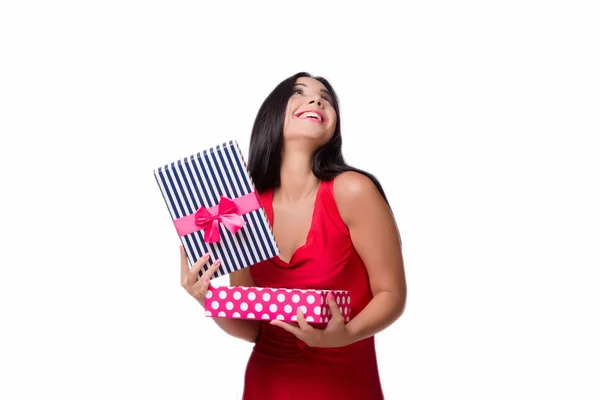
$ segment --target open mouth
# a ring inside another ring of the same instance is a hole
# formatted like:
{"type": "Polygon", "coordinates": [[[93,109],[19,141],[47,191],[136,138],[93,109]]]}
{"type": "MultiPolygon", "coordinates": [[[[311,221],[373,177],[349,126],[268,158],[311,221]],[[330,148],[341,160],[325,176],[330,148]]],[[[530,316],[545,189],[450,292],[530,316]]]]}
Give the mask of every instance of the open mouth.
{"type": "Polygon", "coordinates": [[[300,117],[304,119],[308,119],[312,120],[316,122],[322,123],[326,120],[325,119],[322,113],[318,111],[314,110],[306,110],[308,111],[303,111],[297,114],[296,113],[296,117],[300,117]]]}

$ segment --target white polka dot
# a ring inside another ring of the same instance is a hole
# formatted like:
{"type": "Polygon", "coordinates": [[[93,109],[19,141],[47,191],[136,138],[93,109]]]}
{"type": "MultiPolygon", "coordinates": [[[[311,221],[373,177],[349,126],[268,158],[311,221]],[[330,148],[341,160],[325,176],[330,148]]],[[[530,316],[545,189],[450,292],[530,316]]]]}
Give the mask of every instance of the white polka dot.
{"type": "Polygon", "coordinates": [[[262,315],[262,319],[268,320],[271,319],[270,315],[265,313],[265,314],[262,315]]]}
{"type": "Polygon", "coordinates": [[[211,311],[207,310],[205,312],[205,316],[209,316],[208,317],[212,316],[212,315],[211,311]]]}
{"type": "Polygon", "coordinates": [[[270,294],[268,293],[264,293],[262,297],[263,301],[268,302],[270,299],[270,294]]]}
{"type": "Polygon", "coordinates": [[[264,289],[261,287],[257,287],[256,289],[257,291],[261,291],[264,289]]]}
{"type": "Polygon", "coordinates": [[[322,306],[323,303],[324,305],[324,296],[321,296],[320,301],[322,306]]]}
{"type": "Polygon", "coordinates": [[[307,293],[307,290],[301,290],[300,292],[304,294],[307,293]]]}
{"type": "Polygon", "coordinates": [[[339,311],[341,315],[343,312],[343,311],[342,307],[339,307],[339,311]]]}
{"type": "Polygon", "coordinates": [[[234,306],[232,302],[230,301],[226,303],[226,309],[228,310],[232,310],[234,306]]]}
{"type": "Polygon", "coordinates": [[[291,318],[292,321],[297,321],[297,316],[296,315],[292,315],[291,318]]]}
{"type": "Polygon", "coordinates": [[[240,309],[243,311],[246,311],[248,308],[248,304],[246,302],[242,302],[240,305],[240,309]]]}
{"type": "Polygon", "coordinates": [[[288,304],[286,306],[285,304],[284,311],[287,313],[291,313],[292,311],[292,306],[288,304]]]}
{"type": "Polygon", "coordinates": [[[323,306],[322,309],[321,313],[322,315],[326,315],[327,314],[327,310],[328,310],[326,306],[323,306]]]}
{"type": "Polygon", "coordinates": [[[348,313],[348,308],[346,307],[344,307],[344,314],[347,315],[348,313]]]}
{"type": "Polygon", "coordinates": [[[346,300],[346,299],[343,295],[342,300],[342,304],[345,304],[346,300]]]}
{"type": "Polygon", "coordinates": [[[303,306],[300,306],[301,311],[302,309],[303,314],[306,314],[307,310],[306,306],[302,305],[303,306]]]}
{"type": "Polygon", "coordinates": [[[241,289],[246,291],[250,288],[247,287],[241,287],[241,289]]]}
{"type": "Polygon", "coordinates": [[[225,312],[222,311],[218,313],[219,318],[220,317],[224,317],[226,316],[225,312]]]}
{"type": "Polygon", "coordinates": [[[314,322],[314,318],[312,316],[308,316],[306,319],[307,322],[314,322]]]}
{"type": "Polygon", "coordinates": [[[225,291],[221,291],[219,294],[219,296],[221,299],[225,299],[227,297],[227,293],[225,291]]]}
{"type": "Polygon", "coordinates": [[[285,319],[283,315],[277,315],[276,319],[280,320],[284,320],[285,319]]]}
{"type": "Polygon", "coordinates": [[[277,306],[276,304],[272,304],[269,306],[269,310],[274,313],[277,311],[277,306]]]}
{"type": "Polygon", "coordinates": [[[322,307],[320,306],[315,306],[314,309],[314,314],[316,315],[320,315],[322,311],[322,307]]]}
{"type": "Polygon", "coordinates": [[[241,316],[238,312],[234,312],[233,314],[233,318],[240,318],[241,316]]]}
{"type": "Polygon", "coordinates": [[[313,304],[315,301],[315,299],[313,295],[308,295],[307,297],[307,301],[309,304],[313,304]]]}
{"type": "Polygon", "coordinates": [[[286,292],[291,293],[292,291],[292,289],[285,289],[286,292]]]}
{"type": "Polygon", "coordinates": [[[349,317],[346,317],[346,322],[350,321],[349,320],[349,317]]]}
{"type": "Polygon", "coordinates": [[[235,300],[240,300],[241,298],[241,293],[239,291],[235,291],[233,296],[235,300]]]}
{"type": "Polygon", "coordinates": [[[341,303],[340,302],[340,298],[341,297],[337,296],[336,301],[337,304],[341,303]]]}
{"type": "Polygon", "coordinates": [[[300,300],[300,299],[299,295],[295,294],[292,296],[292,300],[294,303],[298,303],[300,300]]]}
{"type": "Polygon", "coordinates": [[[323,292],[320,290],[316,290],[315,292],[316,294],[320,294],[323,292]]]}
{"type": "Polygon", "coordinates": [[[252,313],[248,313],[247,316],[248,319],[255,319],[255,315],[252,313]]]}
{"type": "Polygon", "coordinates": [[[210,290],[205,294],[205,297],[209,299],[212,298],[213,294],[213,292],[214,291],[210,290]]]}
{"type": "Polygon", "coordinates": [[[256,294],[254,292],[250,292],[248,295],[248,299],[251,301],[254,301],[256,298],[256,294]]]}
{"type": "Polygon", "coordinates": [[[219,302],[217,301],[213,301],[211,304],[211,305],[213,309],[217,309],[219,306],[219,302]]]}
{"type": "Polygon", "coordinates": [[[285,295],[282,293],[280,293],[279,295],[278,293],[277,300],[280,302],[284,302],[285,300],[285,295]]]}
{"type": "Polygon", "coordinates": [[[328,317],[325,317],[325,321],[326,323],[330,320],[329,319],[328,317]]]}
{"type": "Polygon", "coordinates": [[[255,307],[255,311],[259,312],[262,311],[263,307],[261,303],[256,303],[254,309],[255,307]]]}
{"type": "Polygon", "coordinates": [[[273,292],[277,292],[279,290],[275,288],[273,288],[269,289],[273,292]]]}

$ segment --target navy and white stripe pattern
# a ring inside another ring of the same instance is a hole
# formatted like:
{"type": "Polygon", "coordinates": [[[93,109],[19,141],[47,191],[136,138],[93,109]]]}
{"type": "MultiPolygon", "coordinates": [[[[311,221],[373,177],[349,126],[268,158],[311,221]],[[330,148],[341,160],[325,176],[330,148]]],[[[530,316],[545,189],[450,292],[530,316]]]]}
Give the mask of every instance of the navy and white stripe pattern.
{"type": "MultiPolygon", "coordinates": [[[[255,188],[236,140],[232,140],[225,143],[163,166],[154,170],[154,175],[173,220],[195,213],[202,206],[209,208],[218,204],[221,195],[233,199],[255,191],[255,188]]],[[[214,243],[204,243],[203,231],[195,232],[180,238],[188,256],[188,260],[193,264],[205,253],[210,252],[211,258],[205,270],[217,259],[221,259],[221,265],[213,277],[218,277],[276,256],[279,252],[269,223],[263,208],[241,216],[247,224],[234,235],[220,224],[221,241],[214,243]]]]}

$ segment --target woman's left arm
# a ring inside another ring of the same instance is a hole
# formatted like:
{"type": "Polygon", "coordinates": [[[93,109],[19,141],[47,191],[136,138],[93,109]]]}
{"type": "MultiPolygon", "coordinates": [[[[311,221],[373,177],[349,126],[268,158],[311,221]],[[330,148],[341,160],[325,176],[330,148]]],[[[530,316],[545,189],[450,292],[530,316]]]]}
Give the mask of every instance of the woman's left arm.
{"type": "Polygon", "coordinates": [[[405,306],[407,290],[402,252],[400,235],[391,211],[384,199],[370,178],[357,172],[345,172],[334,179],[334,195],[338,209],[343,220],[349,229],[353,244],[365,264],[368,274],[373,298],[365,308],[346,325],[350,343],[372,336],[389,326],[402,315],[405,306]]]}
{"type": "Polygon", "coordinates": [[[330,321],[325,329],[316,329],[309,325],[305,319],[299,307],[297,311],[297,326],[274,319],[271,323],[290,332],[310,346],[319,347],[339,347],[348,345],[374,335],[393,323],[403,313],[406,299],[406,285],[400,236],[390,209],[372,181],[364,175],[356,172],[345,172],[335,177],[334,188],[334,197],[342,219],[349,229],[353,244],[366,266],[373,298],[362,311],[346,324],[332,296],[328,296],[327,300],[332,314],[330,321]]]}

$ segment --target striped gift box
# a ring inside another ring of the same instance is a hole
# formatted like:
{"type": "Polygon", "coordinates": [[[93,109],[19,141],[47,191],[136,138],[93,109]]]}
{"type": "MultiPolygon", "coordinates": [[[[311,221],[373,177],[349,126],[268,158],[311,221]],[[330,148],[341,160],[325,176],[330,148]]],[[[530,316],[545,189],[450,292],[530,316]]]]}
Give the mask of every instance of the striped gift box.
{"type": "Polygon", "coordinates": [[[154,170],[154,175],[181,240],[191,265],[207,252],[212,255],[205,270],[217,259],[221,259],[221,266],[213,277],[219,277],[278,255],[279,253],[269,222],[256,194],[254,185],[247,169],[246,164],[236,141],[230,141],[165,165],[154,170]],[[229,211],[221,213],[220,203],[227,203],[236,202],[234,215],[229,211]],[[236,220],[245,225],[236,231],[228,228],[228,220],[236,220]],[[198,216],[202,209],[208,220],[207,225],[198,225],[198,216]],[[208,230],[217,235],[218,239],[207,238],[208,230]],[[244,206],[240,201],[250,200],[252,207],[244,206]],[[215,214],[223,215],[223,219],[214,219],[215,214]]]}

